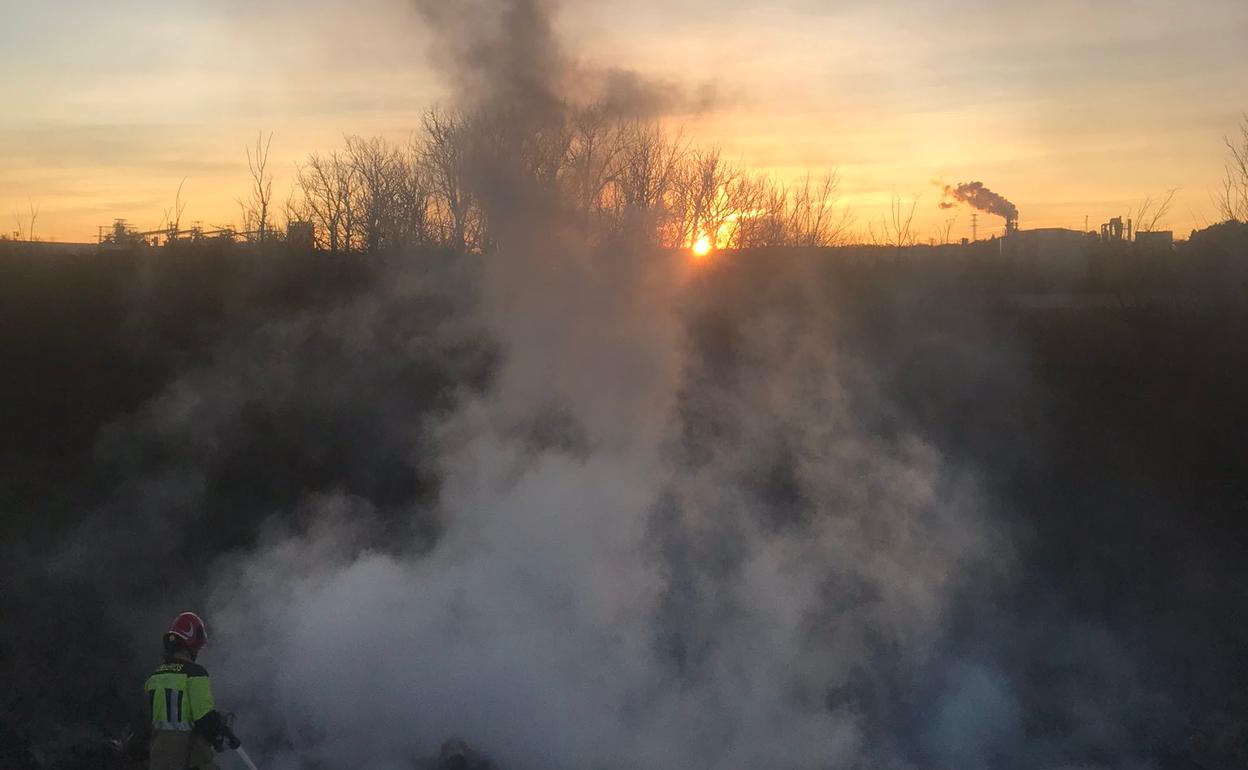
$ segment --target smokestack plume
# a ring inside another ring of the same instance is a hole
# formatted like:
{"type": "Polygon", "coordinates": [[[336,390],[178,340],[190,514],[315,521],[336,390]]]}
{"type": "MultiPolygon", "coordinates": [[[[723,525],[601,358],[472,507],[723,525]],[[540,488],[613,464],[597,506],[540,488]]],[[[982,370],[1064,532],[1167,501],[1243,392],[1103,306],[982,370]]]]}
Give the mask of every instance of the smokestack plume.
{"type": "Polygon", "coordinates": [[[1008,225],[1016,225],[1019,216],[1017,207],[1003,196],[985,187],[982,182],[974,181],[951,186],[946,185],[943,190],[944,196],[939,205],[942,209],[952,208],[959,203],[965,203],[978,210],[998,215],[1006,219],[1008,225]]]}

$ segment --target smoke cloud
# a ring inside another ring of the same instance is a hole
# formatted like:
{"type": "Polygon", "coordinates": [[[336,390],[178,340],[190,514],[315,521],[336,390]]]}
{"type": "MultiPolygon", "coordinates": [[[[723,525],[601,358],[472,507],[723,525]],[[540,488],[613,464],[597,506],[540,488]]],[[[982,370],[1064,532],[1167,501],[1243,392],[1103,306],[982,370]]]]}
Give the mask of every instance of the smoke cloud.
{"type": "Polygon", "coordinates": [[[428,0],[416,0],[415,7],[433,33],[434,44],[433,59],[450,79],[459,98],[470,106],[502,102],[538,111],[550,111],[561,98],[569,63],[554,29],[554,3],[549,0],[478,0],[453,6],[428,0]]]}
{"type": "MultiPolygon", "coordinates": [[[[230,680],[247,684],[228,692],[238,711],[276,719],[251,726],[272,741],[271,767],[297,767],[306,762],[401,767],[457,734],[509,767],[816,767],[881,761],[893,748],[869,744],[854,692],[885,648],[900,666],[919,666],[930,653],[955,589],[976,567],[996,572],[1004,543],[985,520],[975,481],[947,467],[937,451],[915,435],[875,436],[849,409],[853,400],[818,330],[798,334],[783,303],[762,314],[739,342],[741,354],[767,367],[685,358],[674,314],[679,286],[669,261],[631,254],[628,270],[565,274],[560,292],[522,297],[508,309],[507,358],[497,388],[447,419],[436,441],[446,478],[439,504],[447,529],[429,553],[358,551],[356,501],[339,494],[316,501],[318,525],[304,534],[274,533],[266,547],[228,567],[210,605],[231,655],[221,665],[230,680]],[[541,404],[552,403],[586,436],[587,453],[527,440],[512,429],[520,421],[551,419],[541,404]],[[578,319],[576,332],[555,336],[546,321],[578,319]],[[732,368],[733,385],[713,385],[715,369],[732,368]],[[555,301],[557,313],[522,302],[555,301]]],[[[796,270],[776,294],[801,297],[805,270],[796,270]]],[[[551,254],[506,254],[544,272],[551,254]]],[[[943,739],[972,753],[956,736],[943,739]]]]}
{"type": "Polygon", "coordinates": [[[978,210],[998,215],[1009,221],[1016,221],[1018,217],[1018,209],[1014,204],[1002,196],[985,187],[982,182],[974,181],[951,186],[945,185],[943,194],[944,198],[938,205],[943,209],[951,208],[960,203],[965,203],[978,210]]]}
{"type": "MultiPolygon", "coordinates": [[[[472,179],[498,242],[482,267],[477,320],[501,345],[504,359],[492,387],[443,419],[432,447],[442,479],[436,513],[444,528],[429,549],[360,549],[359,510],[372,504],[339,491],[308,500],[313,526],[301,533],[275,531],[261,549],[228,566],[209,603],[230,653],[222,668],[247,687],[227,690],[239,711],[259,716],[252,725],[273,768],[320,764],[403,768],[456,734],[509,767],[816,767],[902,761],[904,746],[871,745],[855,691],[884,648],[902,668],[923,664],[957,587],[972,570],[999,571],[1004,544],[987,521],[975,481],[906,429],[878,436],[854,414],[855,390],[842,382],[844,362],[828,355],[835,318],[794,317],[784,297],[814,307],[823,299],[802,286],[812,265],[795,265],[734,344],[733,360],[724,360],[709,340],[686,338],[685,324],[714,309],[687,305],[699,279],[678,259],[634,245],[593,245],[555,198],[516,169],[506,152],[476,156],[472,179]]],[[[534,129],[558,118],[572,67],[553,33],[552,4],[531,0],[479,3],[473,14],[421,3],[422,15],[441,35],[438,56],[473,108],[515,118],[497,127],[500,146],[522,146],[534,129]]]]}
{"type": "Polygon", "coordinates": [[[563,102],[598,103],[610,115],[634,118],[650,118],[663,115],[696,113],[708,110],[719,102],[719,89],[712,80],[690,86],[674,80],[655,79],[621,67],[594,68],[580,61],[564,45],[556,30],[557,3],[550,0],[478,0],[449,8],[442,3],[414,0],[418,15],[429,27],[434,42],[433,59],[451,84],[458,105],[471,109],[507,107],[524,115],[554,117],[563,102]]]}

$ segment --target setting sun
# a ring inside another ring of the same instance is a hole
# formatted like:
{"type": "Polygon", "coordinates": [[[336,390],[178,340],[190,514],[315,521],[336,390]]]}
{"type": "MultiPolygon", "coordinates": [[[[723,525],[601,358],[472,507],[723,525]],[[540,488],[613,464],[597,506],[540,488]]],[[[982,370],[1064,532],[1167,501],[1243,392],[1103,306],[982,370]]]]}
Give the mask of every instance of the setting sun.
{"type": "Polygon", "coordinates": [[[701,258],[708,256],[714,247],[709,236],[703,235],[692,245],[691,249],[694,256],[701,258]]]}

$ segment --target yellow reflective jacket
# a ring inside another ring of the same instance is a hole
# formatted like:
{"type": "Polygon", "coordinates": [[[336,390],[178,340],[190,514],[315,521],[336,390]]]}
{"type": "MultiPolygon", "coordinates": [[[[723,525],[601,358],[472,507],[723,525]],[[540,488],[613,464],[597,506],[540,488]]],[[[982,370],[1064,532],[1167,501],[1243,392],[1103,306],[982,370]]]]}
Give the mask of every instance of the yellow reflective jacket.
{"type": "Polygon", "coordinates": [[[207,672],[202,666],[193,662],[175,659],[161,665],[147,680],[145,688],[150,701],[153,730],[191,731],[198,721],[216,709],[207,672]]]}
{"type": "Polygon", "coordinates": [[[209,770],[215,767],[212,743],[221,729],[221,718],[216,709],[207,672],[201,665],[175,657],[161,665],[147,680],[144,688],[149,700],[153,732],[152,736],[150,770],[186,770],[190,768],[209,770]]]}

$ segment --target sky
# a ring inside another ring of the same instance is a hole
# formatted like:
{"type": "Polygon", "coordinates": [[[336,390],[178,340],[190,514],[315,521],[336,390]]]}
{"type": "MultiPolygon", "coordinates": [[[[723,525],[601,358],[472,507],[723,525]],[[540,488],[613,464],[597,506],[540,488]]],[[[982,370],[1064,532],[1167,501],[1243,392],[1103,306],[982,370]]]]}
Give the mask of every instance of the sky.
{"type": "MultiPolygon", "coordinates": [[[[953,237],[970,236],[970,212],[939,210],[940,184],[979,180],[1019,205],[1021,227],[1091,227],[1178,189],[1165,225],[1181,235],[1216,220],[1213,203],[1226,153],[1222,142],[1248,111],[1248,5],[1244,0],[782,0],[765,4],[730,0],[583,0],[563,3],[559,23],[568,51],[588,67],[624,66],[713,98],[665,119],[698,144],[717,144],[727,157],[786,180],[830,168],[840,169],[843,197],[861,231],[878,226],[894,195],[916,203],[916,224],[924,241],[954,215],[953,237]]],[[[158,227],[182,184],[183,221],[220,225],[239,221],[237,202],[248,185],[246,149],[261,131],[274,134],[271,159],[278,199],[284,199],[299,161],[311,152],[335,149],[347,133],[405,139],[428,107],[453,99],[429,60],[430,38],[407,0],[46,0],[0,0],[0,232],[30,231],[42,240],[95,241],[97,228],[121,216],[142,229],[158,227]]],[[[980,215],[980,236],[1000,227],[999,219],[980,215]]]]}

